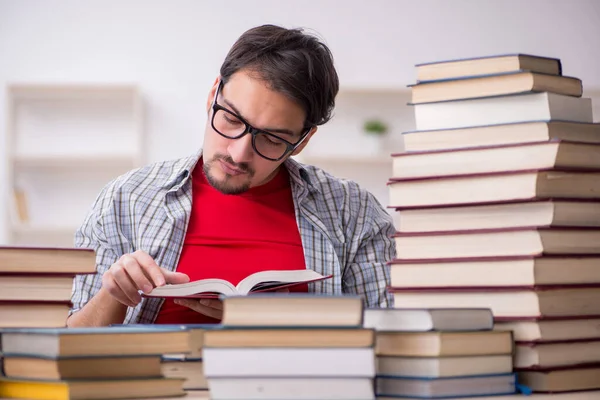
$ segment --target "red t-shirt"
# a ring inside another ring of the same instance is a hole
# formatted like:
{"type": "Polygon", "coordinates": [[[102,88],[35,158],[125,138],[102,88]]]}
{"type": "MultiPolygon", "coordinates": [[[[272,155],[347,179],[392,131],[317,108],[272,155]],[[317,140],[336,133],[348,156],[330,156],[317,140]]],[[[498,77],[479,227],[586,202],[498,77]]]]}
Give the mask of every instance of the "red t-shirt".
{"type": "MultiPolygon", "coordinates": [[[[227,280],[236,286],[243,278],[253,273],[265,270],[293,270],[306,268],[303,249],[295,215],[292,195],[288,171],[283,166],[274,178],[266,184],[253,188],[239,195],[226,195],[213,188],[207,181],[202,168],[202,160],[200,160],[192,173],[192,209],[188,228],[178,266],[176,271],[188,274],[191,281],[209,278],[218,278],[227,280]]],[[[217,323],[219,321],[196,312],[186,307],[174,304],[173,300],[166,299],[154,323],[165,324],[217,323]]],[[[307,285],[300,285],[289,289],[291,291],[307,291],[307,285]]]]}

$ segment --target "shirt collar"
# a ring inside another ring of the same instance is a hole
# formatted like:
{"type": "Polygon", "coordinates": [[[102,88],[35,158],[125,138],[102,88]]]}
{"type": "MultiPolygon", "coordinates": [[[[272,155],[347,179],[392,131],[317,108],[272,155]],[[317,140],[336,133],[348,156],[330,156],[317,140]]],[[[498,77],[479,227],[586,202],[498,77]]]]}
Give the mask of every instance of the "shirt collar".
{"type": "MultiPolygon", "coordinates": [[[[169,190],[178,190],[189,178],[194,168],[202,155],[202,150],[199,150],[198,152],[190,156],[181,159],[176,162],[172,171],[166,178],[162,187],[169,190]]],[[[287,158],[282,165],[287,168],[292,184],[309,190],[310,191],[319,191],[318,187],[311,182],[311,177],[306,167],[302,164],[291,158],[287,158]]]]}

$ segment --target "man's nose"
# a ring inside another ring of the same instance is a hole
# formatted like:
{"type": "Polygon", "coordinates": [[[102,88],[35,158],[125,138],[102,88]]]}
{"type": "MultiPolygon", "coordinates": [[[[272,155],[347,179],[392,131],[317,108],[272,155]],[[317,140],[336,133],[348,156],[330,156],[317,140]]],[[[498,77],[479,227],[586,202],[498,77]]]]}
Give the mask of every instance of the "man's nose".
{"type": "Polygon", "coordinates": [[[247,134],[238,139],[231,140],[228,149],[229,154],[234,162],[238,163],[249,162],[254,155],[254,151],[252,145],[252,136],[249,132],[247,134]]]}

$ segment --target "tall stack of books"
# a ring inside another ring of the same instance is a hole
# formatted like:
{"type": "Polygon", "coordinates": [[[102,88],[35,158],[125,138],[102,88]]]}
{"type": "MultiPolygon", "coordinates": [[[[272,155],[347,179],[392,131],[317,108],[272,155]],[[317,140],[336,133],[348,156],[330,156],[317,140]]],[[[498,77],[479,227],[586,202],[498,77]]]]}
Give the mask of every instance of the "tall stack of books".
{"type": "Polygon", "coordinates": [[[185,394],[183,387],[184,379],[165,378],[161,371],[161,355],[168,353],[186,353],[190,351],[189,331],[177,330],[109,327],[76,329],[72,328],[6,329],[1,332],[2,348],[4,359],[4,377],[0,378],[0,398],[11,398],[52,400],[146,398],[179,396],[185,394]]]}
{"type": "Polygon", "coordinates": [[[320,296],[297,294],[280,294],[275,293],[224,298],[223,328],[206,331],[203,353],[205,374],[208,380],[210,396],[213,400],[242,400],[275,399],[279,400],[374,399],[373,381],[375,373],[374,330],[362,328],[363,303],[361,298],[352,296],[320,296]]]}
{"type": "Polygon", "coordinates": [[[73,279],[76,274],[96,274],[95,252],[91,249],[61,248],[7,247],[0,247],[0,328],[21,328],[64,327],[71,307],[70,303],[73,283],[73,279]]]}
{"type": "Polygon", "coordinates": [[[513,341],[511,331],[493,331],[493,317],[490,309],[368,309],[365,313],[364,326],[376,330],[376,348],[377,362],[376,395],[380,397],[447,398],[451,397],[514,394],[516,390],[515,377],[512,363],[513,341]]]}
{"type": "Polygon", "coordinates": [[[499,329],[513,329],[517,343],[514,363],[520,382],[538,392],[562,392],[600,388],[600,256],[600,124],[593,123],[591,99],[582,97],[582,83],[579,79],[563,76],[560,60],[526,55],[509,55],[429,64],[417,66],[419,83],[412,87],[417,131],[405,134],[405,153],[393,155],[393,176],[389,183],[390,205],[398,210],[397,257],[391,264],[391,281],[396,307],[486,307],[492,310],[499,329]]]}

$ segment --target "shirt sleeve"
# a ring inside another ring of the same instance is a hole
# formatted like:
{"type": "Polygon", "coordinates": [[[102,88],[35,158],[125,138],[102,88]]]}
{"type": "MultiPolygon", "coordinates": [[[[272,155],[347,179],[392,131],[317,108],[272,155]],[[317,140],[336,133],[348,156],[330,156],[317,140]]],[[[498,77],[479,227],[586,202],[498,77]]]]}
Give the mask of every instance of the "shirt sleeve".
{"type": "Polygon", "coordinates": [[[121,257],[114,248],[110,246],[107,240],[105,229],[110,228],[106,226],[105,214],[112,212],[112,204],[114,201],[114,195],[116,182],[114,181],[104,187],[96,199],[91,209],[85,218],[82,224],[75,234],[75,247],[84,248],[90,248],[94,250],[96,254],[96,273],[77,275],[74,280],[71,299],[72,307],[68,316],[81,309],[101,288],[102,284],[102,277],[105,271],[121,257]]]}
{"type": "Polygon", "coordinates": [[[365,301],[365,307],[372,308],[390,308],[394,306],[393,295],[387,290],[390,283],[390,267],[387,263],[396,257],[395,243],[393,237],[395,229],[392,217],[380,204],[371,193],[363,192],[360,196],[362,200],[357,217],[359,222],[353,239],[359,242],[353,258],[346,264],[343,275],[343,291],[361,296],[365,301]]]}

